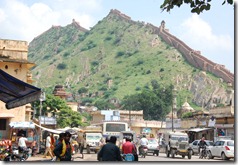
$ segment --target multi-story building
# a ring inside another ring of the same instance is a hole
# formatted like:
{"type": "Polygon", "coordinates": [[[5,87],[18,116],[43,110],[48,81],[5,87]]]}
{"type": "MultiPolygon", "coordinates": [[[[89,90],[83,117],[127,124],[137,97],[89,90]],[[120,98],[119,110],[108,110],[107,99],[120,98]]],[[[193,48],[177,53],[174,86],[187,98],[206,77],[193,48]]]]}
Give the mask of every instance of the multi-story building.
{"type": "MultiPolygon", "coordinates": [[[[30,62],[27,60],[28,50],[28,45],[26,41],[6,40],[0,39],[0,69],[10,75],[20,80],[29,84],[33,83],[32,76],[30,70],[35,64],[30,62]]],[[[12,122],[23,122],[27,121],[28,123],[31,119],[32,115],[31,105],[29,104],[28,104],[14,108],[7,109],[4,102],[0,101],[0,140],[1,138],[5,139],[9,138],[11,133],[11,129],[9,125],[12,122]]]]}

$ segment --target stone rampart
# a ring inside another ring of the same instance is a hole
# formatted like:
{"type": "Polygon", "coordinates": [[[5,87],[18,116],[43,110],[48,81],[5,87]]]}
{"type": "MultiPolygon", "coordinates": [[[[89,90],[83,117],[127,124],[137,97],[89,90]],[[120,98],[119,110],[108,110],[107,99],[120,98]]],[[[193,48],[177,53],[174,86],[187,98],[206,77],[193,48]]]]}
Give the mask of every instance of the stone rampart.
{"type": "MultiPolygon", "coordinates": [[[[192,49],[182,41],[177,38],[171,34],[170,35],[169,30],[165,29],[165,23],[163,20],[160,27],[157,27],[150,23],[147,23],[146,26],[152,29],[152,33],[157,34],[168,44],[174,47],[179,51],[180,51],[185,58],[188,62],[189,63],[195,67],[204,71],[210,72],[218,77],[222,78],[225,82],[234,84],[234,74],[227,70],[223,65],[217,64],[209,60],[200,54],[200,51],[196,51],[192,49]]],[[[122,13],[118,10],[112,8],[109,14],[112,13],[117,15],[129,21],[133,22],[130,17],[122,13]]]]}
{"type": "MultiPolygon", "coordinates": [[[[195,67],[202,70],[210,72],[218,77],[222,78],[225,82],[229,83],[229,82],[233,84],[234,86],[234,74],[233,74],[222,65],[218,64],[215,63],[209,60],[196,51],[195,51],[188,46],[183,42],[174,36],[172,35],[164,29],[164,25],[160,25],[160,30],[158,34],[166,43],[174,47],[181,52],[188,62],[194,66],[195,67]]],[[[157,28],[154,30],[157,31],[157,28]]]]}

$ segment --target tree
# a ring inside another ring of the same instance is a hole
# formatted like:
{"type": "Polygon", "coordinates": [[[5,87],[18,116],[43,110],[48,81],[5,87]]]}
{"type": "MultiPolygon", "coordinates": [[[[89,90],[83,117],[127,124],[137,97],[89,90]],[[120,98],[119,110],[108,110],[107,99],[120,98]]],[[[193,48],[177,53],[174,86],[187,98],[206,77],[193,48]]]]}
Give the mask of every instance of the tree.
{"type": "Polygon", "coordinates": [[[172,92],[173,86],[171,85],[167,87],[160,87],[160,86],[156,80],[152,80],[151,82],[152,88],[151,90],[149,87],[143,89],[142,92],[137,94],[125,96],[122,102],[123,107],[124,109],[133,110],[143,110],[144,118],[144,119],[149,120],[153,120],[164,119],[171,109],[173,96],[172,97],[172,92]]]}
{"type": "MultiPolygon", "coordinates": [[[[83,125],[82,120],[82,115],[79,113],[74,111],[67,105],[66,101],[57,96],[51,95],[47,94],[49,95],[46,95],[46,100],[42,102],[42,110],[41,114],[44,115],[47,113],[53,113],[53,116],[56,116],[57,123],[57,127],[61,127],[59,128],[66,127],[76,127],[82,125],[83,125]]],[[[39,117],[40,105],[40,101],[37,101],[33,103],[33,107],[37,109],[38,109],[37,117],[38,115],[39,117]]]]}
{"type": "Polygon", "coordinates": [[[113,109],[116,107],[114,105],[107,100],[105,99],[98,99],[94,104],[94,106],[98,108],[100,110],[113,109]]]}
{"type": "MultiPolygon", "coordinates": [[[[211,6],[210,2],[213,0],[164,0],[164,3],[159,7],[163,10],[161,11],[167,10],[165,11],[170,12],[171,8],[172,10],[174,6],[178,6],[179,7],[185,3],[185,4],[189,4],[191,9],[192,14],[193,13],[195,13],[199,14],[205,10],[207,11],[210,10],[211,6]]],[[[226,2],[227,3],[231,5],[233,5],[233,0],[224,0],[222,4],[223,6],[226,2]]]]}

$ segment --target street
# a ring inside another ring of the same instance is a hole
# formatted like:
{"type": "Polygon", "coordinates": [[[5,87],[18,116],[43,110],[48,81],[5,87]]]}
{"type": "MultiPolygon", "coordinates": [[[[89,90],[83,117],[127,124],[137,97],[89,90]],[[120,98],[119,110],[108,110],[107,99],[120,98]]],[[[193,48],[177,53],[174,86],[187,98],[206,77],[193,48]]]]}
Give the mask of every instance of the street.
{"type": "MultiPolygon", "coordinates": [[[[166,153],[160,153],[159,156],[154,156],[151,154],[149,154],[144,158],[139,157],[139,161],[161,161],[166,162],[164,161],[170,162],[179,161],[183,162],[182,161],[200,162],[203,161],[217,161],[219,162],[224,161],[220,158],[208,159],[198,159],[200,158],[196,155],[193,155],[191,159],[186,158],[188,157],[183,158],[179,155],[175,156],[175,158],[167,158],[165,154],[166,153]]],[[[80,154],[77,154],[73,155],[74,159],[74,161],[97,161],[97,154],[93,153],[89,154],[84,153],[84,159],[82,159],[80,154]]],[[[51,161],[50,158],[51,157],[43,158],[43,155],[39,155],[39,154],[34,157],[30,157],[27,161],[51,161]]],[[[229,160],[224,162],[232,162],[235,160],[233,159],[229,160]]]]}

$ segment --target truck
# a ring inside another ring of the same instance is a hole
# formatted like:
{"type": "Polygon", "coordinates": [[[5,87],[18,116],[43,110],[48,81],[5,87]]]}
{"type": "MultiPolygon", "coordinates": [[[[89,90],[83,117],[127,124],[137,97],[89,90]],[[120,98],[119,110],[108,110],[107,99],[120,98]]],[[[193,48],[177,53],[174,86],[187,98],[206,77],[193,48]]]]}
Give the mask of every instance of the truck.
{"type": "Polygon", "coordinates": [[[78,137],[80,142],[81,141],[84,146],[82,147],[85,149],[86,149],[88,154],[90,154],[91,151],[97,153],[100,149],[101,145],[101,141],[103,137],[102,134],[102,128],[99,126],[88,126],[84,128],[83,131],[78,132],[78,137]]]}
{"type": "Polygon", "coordinates": [[[178,131],[170,131],[172,132],[165,133],[165,141],[167,144],[165,151],[167,157],[170,157],[171,154],[172,159],[173,157],[174,159],[175,155],[181,155],[183,159],[184,158],[186,157],[184,156],[188,156],[188,159],[191,159],[192,155],[192,151],[189,145],[189,138],[187,133],[178,131]]]}

